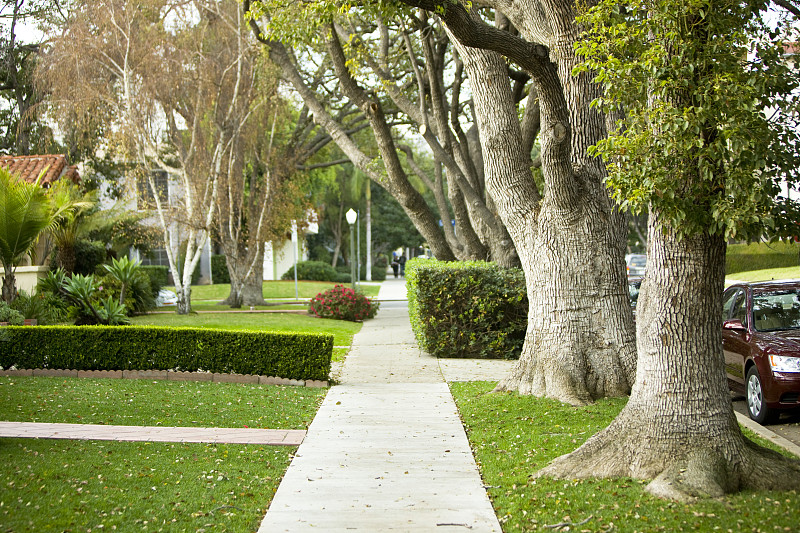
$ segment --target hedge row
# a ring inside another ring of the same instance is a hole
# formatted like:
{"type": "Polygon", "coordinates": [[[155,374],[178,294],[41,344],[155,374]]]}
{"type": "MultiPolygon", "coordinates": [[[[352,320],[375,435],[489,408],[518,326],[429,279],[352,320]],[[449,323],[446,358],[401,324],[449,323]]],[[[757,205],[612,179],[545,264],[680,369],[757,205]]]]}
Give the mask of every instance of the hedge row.
{"type": "Polygon", "coordinates": [[[69,369],[80,370],[170,370],[267,375],[300,380],[327,380],[330,371],[333,342],[333,335],[221,330],[190,328],[176,328],[145,326],[55,326],[19,327],[9,326],[0,328],[0,367],[69,369]]]}
{"type": "Polygon", "coordinates": [[[526,332],[528,304],[524,275],[520,269],[503,269],[492,263],[480,262],[442,262],[424,259],[413,259],[406,264],[406,278],[408,289],[409,313],[412,327],[420,347],[435,357],[515,359],[519,357],[526,332]]]}
{"type": "Polygon", "coordinates": [[[726,274],[730,275],[740,272],[797,266],[800,262],[800,244],[793,242],[778,242],[772,243],[760,242],[749,244],[734,244],[728,245],[726,260],[726,274]]]}

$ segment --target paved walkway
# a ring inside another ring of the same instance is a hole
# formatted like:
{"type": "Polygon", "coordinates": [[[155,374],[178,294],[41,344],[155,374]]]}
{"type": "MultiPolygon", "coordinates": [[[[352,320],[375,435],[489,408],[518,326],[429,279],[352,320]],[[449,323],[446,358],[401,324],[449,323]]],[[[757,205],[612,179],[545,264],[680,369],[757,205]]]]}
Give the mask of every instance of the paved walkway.
{"type": "Polygon", "coordinates": [[[280,430],[245,428],[213,428],[105,425],[59,423],[38,423],[0,422],[0,437],[19,438],[35,438],[91,440],[171,442],[194,443],[221,443],[279,445],[298,446],[303,440],[306,430],[280,430]]]}
{"type": "Polygon", "coordinates": [[[444,373],[437,360],[420,352],[410,329],[405,298],[404,280],[387,279],[378,297],[383,303],[377,317],[367,322],[356,336],[339,379],[341,384],[331,388],[282,482],[258,532],[301,531],[452,531],[497,532],[501,529],[483,486],[444,374],[448,372],[454,377],[476,377],[481,372],[503,375],[508,364],[476,366],[473,361],[455,365],[444,373]]]}

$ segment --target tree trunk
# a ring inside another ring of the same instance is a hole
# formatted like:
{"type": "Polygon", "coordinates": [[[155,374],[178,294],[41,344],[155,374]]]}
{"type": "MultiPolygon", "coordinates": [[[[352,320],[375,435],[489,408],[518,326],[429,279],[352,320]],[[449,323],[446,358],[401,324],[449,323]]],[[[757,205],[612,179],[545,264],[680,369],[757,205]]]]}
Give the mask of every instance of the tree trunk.
{"type": "Polygon", "coordinates": [[[546,191],[544,200],[540,197],[530,172],[530,154],[525,151],[520,125],[515,111],[505,63],[499,54],[457,45],[468,69],[486,164],[487,187],[513,239],[525,273],[529,303],[528,330],[520,359],[509,376],[500,382],[497,389],[549,397],[577,405],[602,397],[626,395],[630,391],[635,369],[633,317],[628,300],[624,264],[624,231],[621,216],[613,207],[600,180],[585,169],[575,173],[569,157],[569,130],[557,121],[566,114],[565,103],[551,96],[558,93],[558,81],[553,68],[549,75],[551,86],[537,86],[539,94],[552,95],[543,101],[544,115],[556,125],[543,132],[542,142],[546,191]]]}
{"type": "Polygon", "coordinates": [[[723,359],[720,320],[721,298],[724,287],[725,242],[723,238],[706,234],[678,239],[673,231],[659,224],[651,212],[648,253],[648,272],[642,286],[637,307],[638,365],[636,380],[628,404],[610,426],[590,439],[576,451],[555,460],[538,474],[566,478],[622,476],[653,480],[646,489],[657,496],[683,500],[695,497],[716,496],[743,489],[800,489],[800,463],[757,446],[742,435],[731,405],[723,359]]]}
{"type": "Polygon", "coordinates": [[[245,280],[242,290],[242,303],[247,306],[266,305],[267,303],[263,297],[263,254],[259,254],[253,267],[253,274],[245,280]]]}
{"type": "Polygon", "coordinates": [[[185,315],[191,313],[191,285],[185,285],[181,288],[176,287],[177,299],[176,310],[176,314],[181,315],[185,315]]]}
{"type": "Polygon", "coordinates": [[[9,304],[16,298],[15,274],[14,273],[13,268],[5,268],[5,274],[3,278],[2,289],[2,300],[9,304]]]}

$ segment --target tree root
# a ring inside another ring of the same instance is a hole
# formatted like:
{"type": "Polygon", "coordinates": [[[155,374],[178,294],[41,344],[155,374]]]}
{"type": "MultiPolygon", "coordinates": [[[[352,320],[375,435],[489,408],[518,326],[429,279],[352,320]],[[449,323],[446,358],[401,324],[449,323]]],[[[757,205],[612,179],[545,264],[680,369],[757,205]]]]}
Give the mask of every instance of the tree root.
{"type": "Polygon", "coordinates": [[[643,435],[634,433],[627,435],[618,427],[611,431],[613,425],[596,435],[572,453],[559,457],[535,474],[536,478],[546,476],[560,479],[624,477],[653,480],[644,489],[656,497],[687,503],[702,498],[716,498],[742,490],[800,490],[800,462],[759,446],[744,437],[736,430],[726,439],[719,440],[697,437],[693,441],[652,446],[652,442],[641,441],[643,435]]]}

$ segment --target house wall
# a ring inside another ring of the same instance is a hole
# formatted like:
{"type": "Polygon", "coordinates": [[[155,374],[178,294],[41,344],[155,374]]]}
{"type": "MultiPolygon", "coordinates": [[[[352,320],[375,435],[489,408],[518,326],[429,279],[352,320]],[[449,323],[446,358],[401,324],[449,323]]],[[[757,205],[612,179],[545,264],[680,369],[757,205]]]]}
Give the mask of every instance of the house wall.
{"type": "MultiPolygon", "coordinates": [[[[265,243],[265,248],[263,268],[263,280],[280,280],[282,275],[293,267],[294,263],[293,242],[289,240],[279,242],[265,243]]],[[[308,252],[305,244],[305,240],[301,241],[297,261],[303,261],[308,259],[308,252]]]]}
{"type": "Polygon", "coordinates": [[[49,269],[47,266],[18,266],[15,272],[16,284],[17,290],[24,290],[26,293],[31,294],[38,284],[38,281],[46,276],[49,269]]]}

